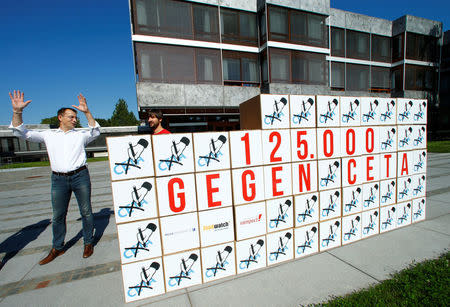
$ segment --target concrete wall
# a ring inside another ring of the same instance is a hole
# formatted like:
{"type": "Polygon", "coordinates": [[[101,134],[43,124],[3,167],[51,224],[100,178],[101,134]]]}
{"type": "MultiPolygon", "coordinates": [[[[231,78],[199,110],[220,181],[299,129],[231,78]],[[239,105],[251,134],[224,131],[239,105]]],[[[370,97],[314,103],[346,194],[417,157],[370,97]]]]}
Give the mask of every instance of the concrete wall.
{"type": "Polygon", "coordinates": [[[230,8],[243,10],[247,11],[256,12],[257,10],[257,0],[244,0],[246,1],[238,0],[218,0],[220,6],[230,8]]]}
{"type": "Polygon", "coordinates": [[[311,12],[325,15],[329,15],[330,9],[330,0],[266,0],[265,2],[268,4],[278,5],[296,9],[307,11],[311,12]]]}
{"type": "Polygon", "coordinates": [[[213,107],[238,106],[240,103],[260,94],[260,87],[221,86],[223,85],[189,84],[171,84],[142,82],[137,82],[137,97],[140,107],[213,107]]]}
{"type": "Polygon", "coordinates": [[[442,34],[442,23],[435,21],[419,17],[412,16],[410,15],[406,15],[406,31],[421,34],[427,35],[431,35],[439,38],[442,34]]]}
{"type": "Polygon", "coordinates": [[[328,19],[328,23],[332,26],[353,30],[371,33],[379,35],[387,36],[391,36],[392,30],[392,22],[388,20],[364,15],[341,10],[332,8],[330,10],[330,16],[328,19]]]}

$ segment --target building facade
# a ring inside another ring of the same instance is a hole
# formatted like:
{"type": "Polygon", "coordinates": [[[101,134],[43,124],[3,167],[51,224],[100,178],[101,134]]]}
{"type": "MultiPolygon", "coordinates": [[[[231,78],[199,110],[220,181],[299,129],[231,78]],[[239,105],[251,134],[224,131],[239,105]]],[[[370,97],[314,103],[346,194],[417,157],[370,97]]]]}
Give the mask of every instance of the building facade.
{"type": "Polygon", "coordinates": [[[306,94],[427,98],[431,105],[438,105],[439,72],[443,41],[442,23],[408,15],[391,21],[331,8],[329,0],[212,0],[190,1],[168,0],[130,0],[130,10],[139,117],[144,118],[147,109],[158,108],[163,110],[172,131],[183,131],[230,130],[239,128],[239,104],[261,93],[286,94],[306,94]]]}

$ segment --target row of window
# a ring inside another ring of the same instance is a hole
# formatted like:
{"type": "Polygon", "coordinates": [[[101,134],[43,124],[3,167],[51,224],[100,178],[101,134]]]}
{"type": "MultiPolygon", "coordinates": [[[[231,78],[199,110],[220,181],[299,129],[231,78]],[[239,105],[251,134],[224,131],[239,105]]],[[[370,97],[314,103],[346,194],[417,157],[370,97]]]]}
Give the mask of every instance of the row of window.
{"type": "MultiPolygon", "coordinates": [[[[133,8],[134,29],[136,34],[152,35],[179,38],[201,40],[215,42],[219,42],[219,11],[217,7],[213,6],[170,0],[135,0],[134,10],[133,8]]],[[[223,42],[228,43],[235,43],[258,46],[257,33],[257,26],[256,13],[247,12],[223,8],[220,8],[221,19],[220,34],[223,42]]]]}
{"type": "MultiPolygon", "coordinates": [[[[385,91],[390,89],[403,90],[403,78],[402,65],[392,69],[383,67],[334,62],[331,63],[331,73],[328,72],[329,64],[325,55],[298,51],[270,48],[270,65],[267,64],[267,51],[260,55],[251,53],[209,49],[152,44],[136,43],[136,50],[139,80],[162,83],[213,84],[260,86],[260,69],[262,69],[262,82],[322,85],[329,85],[328,76],[331,76],[331,88],[338,90],[367,91],[385,91]]],[[[436,68],[413,65],[406,65],[405,90],[432,90],[436,83],[436,68]]]]}

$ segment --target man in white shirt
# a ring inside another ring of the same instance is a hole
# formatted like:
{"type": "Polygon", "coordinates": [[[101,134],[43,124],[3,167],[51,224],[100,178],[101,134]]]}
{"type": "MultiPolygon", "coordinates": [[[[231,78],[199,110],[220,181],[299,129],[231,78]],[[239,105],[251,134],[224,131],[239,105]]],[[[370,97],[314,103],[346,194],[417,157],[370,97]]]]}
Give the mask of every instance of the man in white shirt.
{"type": "Polygon", "coordinates": [[[51,188],[53,216],[52,222],[53,238],[52,248],[48,256],[41,260],[38,264],[45,265],[64,253],[64,241],[66,233],[66,218],[68,207],[72,192],[75,194],[82,219],[84,246],[83,258],[90,257],[93,253],[93,238],[94,220],[91,205],[91,184],[86,162],[85,146],[100,135],[99,125],[95,120],[89,110],[85,98],[82,94],[78,95],[79,106],[71,105],[75,108],[63,108],[58,111],[59,129],[42,131],[27,130],[23,125],[22,114],[23,110],[32,100],[24,101],[24,92],[14,91],[13,94],[9,93],[12,102],[13,112],[12,122],[10,126],[15,136],[34,142],[43,142],[46,146],[52,171],[51,180],[52,184],[51,188]],[[84,113],[90,127],[90,131],[74,129],[77,122],[77,110],[84,113]]]}

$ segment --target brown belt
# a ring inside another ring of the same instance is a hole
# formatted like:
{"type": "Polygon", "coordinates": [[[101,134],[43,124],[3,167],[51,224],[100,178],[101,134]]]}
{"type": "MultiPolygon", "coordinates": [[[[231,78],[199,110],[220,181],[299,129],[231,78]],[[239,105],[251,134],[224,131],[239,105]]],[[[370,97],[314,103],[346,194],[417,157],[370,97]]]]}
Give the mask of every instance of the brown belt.
{"type": "Polygon", "coordinates": [[[60,176],[71,176],[80,172],[81,171],[85,169],[87,169],[86,165],[85,165],[81,167],[73,171],[72,171],[65,173],[52,171],[53,174],[60,176]]]}

